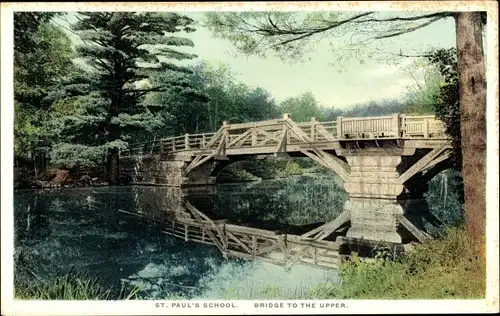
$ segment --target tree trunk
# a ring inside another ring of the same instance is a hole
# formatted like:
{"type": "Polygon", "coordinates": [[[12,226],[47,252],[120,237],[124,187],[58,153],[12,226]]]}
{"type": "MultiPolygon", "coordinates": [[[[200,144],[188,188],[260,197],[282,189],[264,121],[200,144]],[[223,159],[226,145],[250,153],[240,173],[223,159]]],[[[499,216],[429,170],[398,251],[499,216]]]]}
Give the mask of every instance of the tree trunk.
{"type": "MultiPolygon", "coordinates": [[[[109,136],[108,136],[110,141],[114,141],[120,139],[121,132],[120,125],[116,123],[112,123],[112,119],[119,116],[120,110],[120,105],[122,102],[122,97],[123,93],[121,89],[116,95],[112,97],[110,106],[108,126],[109,136]]],[[[110,148],[108,151],[107,171],[108,175],[108,182],[113,185],[119,184],[120,177],[119,176],[120,172],[119,167],[119,150],[116,148],[110,148]]],[[[124,85],[119,82],[118,86],[122,87],[124,85]]]]}
{"type": "Polygon", "coordinates": [[[118,149],[114,148],[109,150],[108,157],[107,167],[108,169],[108,182],[111,184],[119,184],[120,177],[119,176],[119,153],[118,149]]]}
{"type": "Polygon", "coordinates": [[[461,144],[463,160],[462,165],[462,172],[464,183],[466,227],[474,242],[475,246],[484,260],[485,257],[485,235],[486,201],[485,193],[486,177],[485,173],[486,151],[486,92],[485,67],[482,38],[482,24],[480,12],[458,12],[455,17],[456,27],[460,96],[461,122],[461,144]]]}

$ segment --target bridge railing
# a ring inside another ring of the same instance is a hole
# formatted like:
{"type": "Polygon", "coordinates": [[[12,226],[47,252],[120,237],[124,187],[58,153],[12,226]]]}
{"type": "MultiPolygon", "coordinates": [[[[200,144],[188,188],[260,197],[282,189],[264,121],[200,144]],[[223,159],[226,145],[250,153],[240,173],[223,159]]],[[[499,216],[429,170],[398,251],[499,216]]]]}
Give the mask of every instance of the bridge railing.
{"type": "Polygon", "coordinates": [[[306,133],[311,140],[315,142],[330,141],[336,138],[336,128],[337,122],[333,121],[321,122],[316,120],[316,118],[312,118],[310,122],[301,122],[294,124],[298,127],[305,133],[306,133]]]}
{"type": "Polygon", "coordinates": [[[274,146],[278,144],[280,136],[283,130],[283,119],[276,119],[274,120],[269,120],[257,122],[231,124],[225,123],[223,124],[222,128],[227,137],[226,148],[242,148],[262,146],[274,146]]]}
{"type": "Polygon", "coordinates": [[[401,116],[402,124],[404,126],[404,130],[403,137],[421,137],[425,138],[434,137],[446,137],[445,132],[445,128],[443,122],[437,119],[433,116],[401,116]]]}
{"type": "Polygon", "coordinates": [[[278,145],[282,140],[286,132],[286,143],[291,145],[304,143],[304,135],[308,142],[318,142],[335,140],[336,130],[336,122],[320,122],[313,118],[308,122],[301,122],[297,123],[290,120],[286,114],[283,119],[270,120],[258,122],[230,124],[223,125],[223,130],[228,134],[228,141],[225,148],[273,147],[278,145]],[[287,123],[292,123],[293,126],[287,125],[287,123]]]}
{"type": "Polygon", "coordinates": [[[148,154],[155,154],[171,152],[194,149],[202,149],[207,148],[210,141],[216,133],[200,133],[198,134],[186,134],[182,136],[170,137],[148,142],[135,143],[130,145],[128,149],[121,154],[127,155],[148,154]]]}
{"type": "Polygon", "coordinates": [[[122,154],[126,155],[143,154],[153,154],[202,149],[213,149],[218,147],[223,137],[226,137],[224,144],[227,148],[242,148],[272,146],[278,146],[283,140],[286,135],[286,143],[292,145],[307,142],[322,142],[333,141],[337,139],[395,138],[446,138],[444,124],[433,116],[413,116],[398,114],[388,116],[347,118],[339,116],[336,121],[322,122],[318,121],[314,118],[307,122],[293,122],[286,113],[283,118],[256,122],[229,124],[225,122],[219,130],[215,133],[186,134],[182,136],[172,137],[146,142],[133,144],[122,154]]]}
{"type": "Polygon", "coordinates": [[[337,117],[337,139],[367,138],[415,138],[446,137],[445,133],[444,124],[433,116],[408,116],[401,114],[396,114],[389,116],[371,117],[349,118],[337,117]]]}

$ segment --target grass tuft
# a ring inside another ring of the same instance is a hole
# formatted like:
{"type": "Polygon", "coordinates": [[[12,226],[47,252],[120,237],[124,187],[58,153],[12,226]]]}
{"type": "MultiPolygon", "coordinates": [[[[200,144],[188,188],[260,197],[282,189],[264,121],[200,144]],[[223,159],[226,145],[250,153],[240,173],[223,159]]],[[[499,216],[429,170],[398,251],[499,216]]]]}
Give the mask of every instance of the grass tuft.
{"type": "Polygon", "coordinates": [[[113,295],[111,289],[106,289],[98,284],[98,278],[90,278],[85,275],[77,273],[74,269],[70,269],[66,274],[57,277],[49,281],[43,280],[37,276],[25,266],[22,276],[15,278],[14,291],[15,298],[29,300],[123,300],[136,299],[141,288],[135,287],[128,291],[122,286],[118,295],[113,295]],[[29,273],[29,278],[27,272],[29,273]]]}

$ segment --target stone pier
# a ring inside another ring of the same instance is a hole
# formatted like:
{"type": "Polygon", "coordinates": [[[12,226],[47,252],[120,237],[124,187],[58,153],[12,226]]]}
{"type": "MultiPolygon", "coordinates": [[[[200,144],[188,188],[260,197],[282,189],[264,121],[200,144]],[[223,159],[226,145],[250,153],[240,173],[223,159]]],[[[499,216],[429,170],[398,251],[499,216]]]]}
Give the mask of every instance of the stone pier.
{"type": "Polygon", "coordinates": [[[355,238],[396,243],[403,243],[416,239],[421,241],[429,238],[424,225],[424,219],[433,224],[437,224],[438,220],[431,215],[424,194],[427,190],[428,182],[432,176],[443,169],[443,164],[433,163],[437,158],[424,151],[420,151],[410,148],[367,148],[354,150],[339,150],[340,154],[345,157],[350,168],[350,174],[348,180],[344,183],[344,187],[350,198],[345,204],[344,209],[349,213],[350,227],[345,236],[355,238]]]}
{"type": "Polygon", "coordinates": [[[172,155],[169,157],[164,157],[157,154],[152,155],[135,155],[120,157],[120,171],[125,183],[131,184],[150,185],[168,186],[175,187],[199,186],[215,184],[216,176],[221,169],[231,163],[226,160],[215,161],[215,160],[208,161],[187,172],[187,169],[193,158],[180,155],[172,155]]]}

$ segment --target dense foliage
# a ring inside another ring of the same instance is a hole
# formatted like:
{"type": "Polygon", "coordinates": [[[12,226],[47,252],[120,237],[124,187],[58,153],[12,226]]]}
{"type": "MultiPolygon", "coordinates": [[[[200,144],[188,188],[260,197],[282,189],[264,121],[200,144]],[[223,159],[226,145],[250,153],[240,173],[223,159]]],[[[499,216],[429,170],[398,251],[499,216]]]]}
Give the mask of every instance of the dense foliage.
{"type": "Polygon", "coordinates": [[[182,86],[182,90],[177,91],[173,89],[163,92],[154,92],[147,97],[146,104],[165,104],[169,119],[162,129],[161,136],[170,135],[181,135],[185,133],[197,133],[217,130],[224,121],[235,123],[263,120],[273,117],[279,116],[278,109],[271,95],[265,90],[259,87],[255,88],[237,82],[228,66],[224,64],[218,64],[201,61],[189,67],[190,73],[189,77],[179,78],[167,73],[160,74],[152,79],[154,80],[182,86]]]}
{"type": "Polygon", "coordinates": [[[452,157],[455,168],[460,169],[462,165],[461,140],[460,108],[459,85],[457,55],[456,49],[442,49],[435,51],[429,59],[429,61],[437,66],[444,82],[441,84],[438,97],[435,104],[436,115],[440,120],[444,122],[447,134],[452,137],[452,143],[454,148],[454,152],[452,157]]]}
{"type": "Polygon", "coordinates": [[[294,121],[299,122],[303,122],[311,120],[311,118],[315,118],[323,122],[325,109],[320,105],[311,92],[307,92],[297,97],[292,97],[285,100],[280,104],[281,110],[285,113],[289,113],[294,121]]]}
{"type": "Polygon", "coordinates": [[[15,30],[14,35],[14,121],[14,153],[17,158],[29,158],[34,155],[36,151],[47,151],[52,142],[52,131],[49,123],[52,113],[58,110],[50,108],[52,104],[50,95],[55,91],[66,75],[73,68],[72,59],[74,55],[69,38],[61,29],[48,22],[54,15],[50,13],[17,12],[14,17],[15,30]]]}

